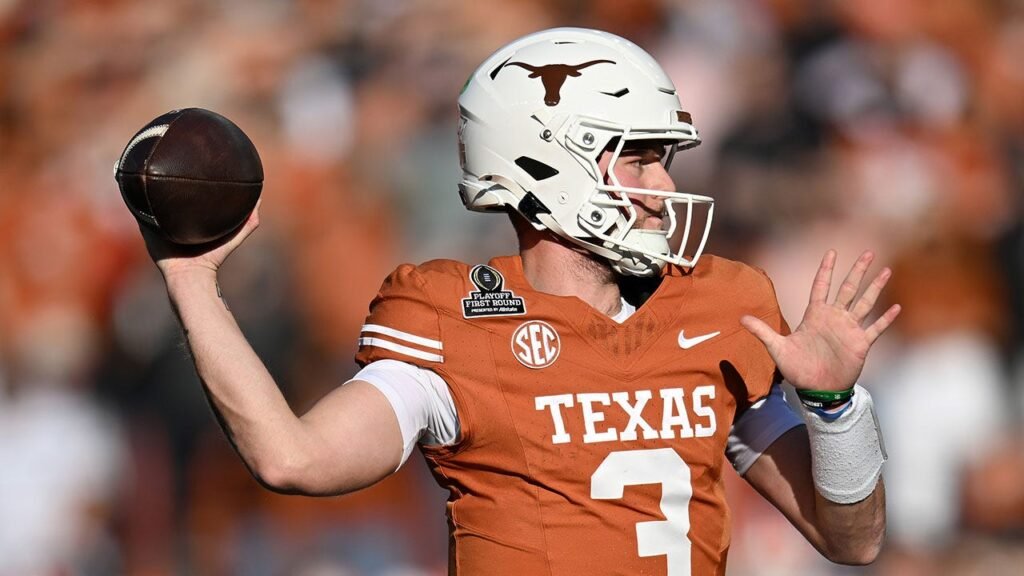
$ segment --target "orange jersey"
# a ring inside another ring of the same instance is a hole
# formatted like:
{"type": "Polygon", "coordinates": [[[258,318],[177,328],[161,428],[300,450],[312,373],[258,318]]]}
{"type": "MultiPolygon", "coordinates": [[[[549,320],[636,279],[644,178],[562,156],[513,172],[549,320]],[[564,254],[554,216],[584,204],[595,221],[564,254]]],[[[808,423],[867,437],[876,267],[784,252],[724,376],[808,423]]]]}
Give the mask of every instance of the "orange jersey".
{"type": "Polygon", "coordinates": [[[455,402],[461,427],[460,440],[453,446],[421,447],[437,481],[450,491],[448,510],[451,528],[450,573],[461,575],[723,575],[731,534],[722,478],[726,440],[735,415],[768,393],[777,369],[762,344],[738,323],[743,314],[758,316],[780,332],[788,333],[769,279],[760,271],[726,259],[705,256],[691,274],[670,266],[655,293],[621,325],[574,297],[553,296],[533,290],[525,279],[519,257],[494,258],[487,267],[443,260],[399,267],[383,284],[361,334],[357,361],[362,365],[381,359],[399,360],[433,370],[447,382],[455,402]]]}

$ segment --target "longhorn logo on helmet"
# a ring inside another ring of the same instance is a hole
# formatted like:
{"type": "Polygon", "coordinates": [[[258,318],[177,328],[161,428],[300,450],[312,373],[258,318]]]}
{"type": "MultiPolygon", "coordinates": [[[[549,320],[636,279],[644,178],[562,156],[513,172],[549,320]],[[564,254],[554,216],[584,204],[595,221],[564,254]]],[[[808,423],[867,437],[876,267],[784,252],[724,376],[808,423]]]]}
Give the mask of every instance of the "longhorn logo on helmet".
{"type": "Polygon", "coordinates": [[[604,63],[616,64],[612,60],[598,59],[575,65],[557,64],[538,66],[520,62],[508,62],[502,68],[509,66],[517,66],[525,69],[530,72],[529,78],[541,78],[545,91],[544,101],[547,106],[556,106],[561,100],[560,90],[568,77],[581,77],[581,70],[594,65],[604,63]]]}

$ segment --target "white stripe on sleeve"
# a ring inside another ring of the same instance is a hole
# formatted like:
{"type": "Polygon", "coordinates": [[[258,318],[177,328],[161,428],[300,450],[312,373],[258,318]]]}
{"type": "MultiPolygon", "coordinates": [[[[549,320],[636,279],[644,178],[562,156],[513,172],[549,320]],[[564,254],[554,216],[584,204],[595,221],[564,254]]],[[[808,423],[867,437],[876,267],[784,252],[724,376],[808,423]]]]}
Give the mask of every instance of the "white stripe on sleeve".
{"type": "Polygon", "coordinates": [[[366,324],[361,327],[361,332],[376,333],[382,334],[397,339],[416,344],[422,346],[439,350],[443,349],[442,342],[418,336],[381,325],[371,324],[366,324]]]}
{"type": "Polygon", "coordinates": [[[374,346],[386,349],[423,360],[441,363],[443,362],[443,356],[437,354],[426,352],[379,338],[366,337],[364,338],[359,338],[358,343],[361,346],[374,346]]]}

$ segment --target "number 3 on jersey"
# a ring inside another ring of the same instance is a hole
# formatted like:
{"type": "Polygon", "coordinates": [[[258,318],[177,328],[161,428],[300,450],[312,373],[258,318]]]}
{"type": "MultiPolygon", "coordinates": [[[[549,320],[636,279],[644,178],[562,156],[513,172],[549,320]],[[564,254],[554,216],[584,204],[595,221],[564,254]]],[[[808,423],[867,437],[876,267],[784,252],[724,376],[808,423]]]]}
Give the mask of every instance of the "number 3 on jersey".
{"type": "Polygon", "coordinates": [[[641,522],[636,525],[638,552],[641,557],[667,555],[667,576],[691,576],[691,544],[687,536],[690,526],[688,506],[692,495],[690,469],[680,456],[671,448],[611,452],[593,474],[591,480],[591,497],[595,499],[622,499],[625,486],[648,484],[662,484],[662,494],[660,507],[665,520],[641,522]]]}

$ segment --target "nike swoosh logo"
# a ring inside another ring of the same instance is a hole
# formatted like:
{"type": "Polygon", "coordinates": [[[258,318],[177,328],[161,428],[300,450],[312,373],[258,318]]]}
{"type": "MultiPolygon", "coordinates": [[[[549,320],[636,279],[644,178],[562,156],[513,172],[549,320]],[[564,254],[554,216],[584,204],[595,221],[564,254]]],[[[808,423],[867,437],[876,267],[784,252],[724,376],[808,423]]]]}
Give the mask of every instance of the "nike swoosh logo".
{"type": "Polygon", "coordinates": [[[681,330],[678,337],[678,344],[683,349],[689,349],[699,344],[719,335],[720,331],[706,334],[691,338],[686,338],[684,334],[684,330],[681,330]]]}

